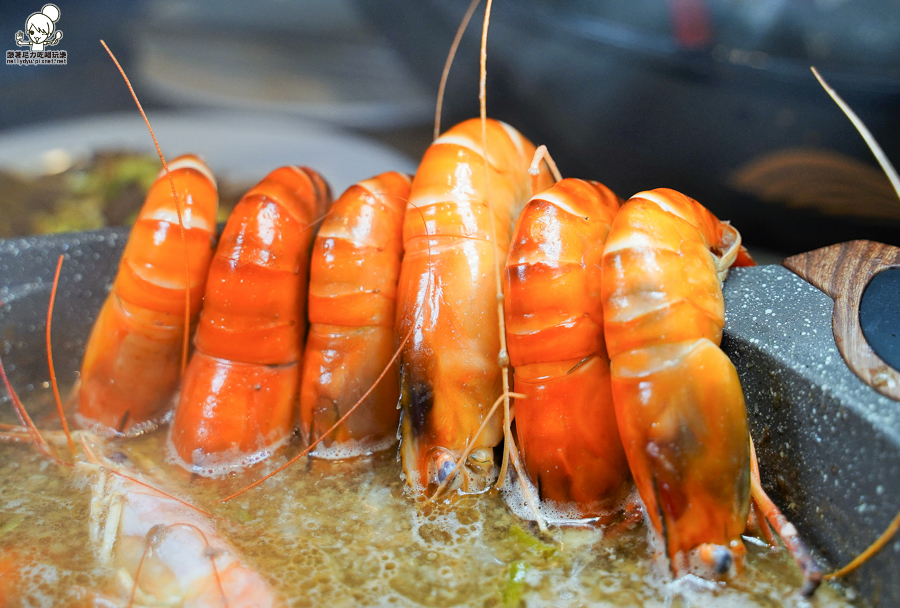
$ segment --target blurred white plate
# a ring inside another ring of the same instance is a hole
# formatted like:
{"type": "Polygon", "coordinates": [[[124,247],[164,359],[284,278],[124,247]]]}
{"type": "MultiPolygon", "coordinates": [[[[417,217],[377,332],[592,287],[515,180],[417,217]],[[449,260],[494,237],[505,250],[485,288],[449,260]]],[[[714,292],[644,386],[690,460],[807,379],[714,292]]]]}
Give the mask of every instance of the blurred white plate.
{"type": "Polygon", "coordinates": [[[146,5],[145,20],[136,31],[133,40],[134,75],[149,93],[174,104],[273,111],[350,127],[386,128],[402,125],[427,124],[433,115],[438,74],[434,74],[433,90],[422,86],[387,40],[358,15],[351,0],[304,0],[300,2],[270,1],[249,3],[242,0],[177,0],[156,0],[146,5]]]}
{"type": "MultiPolygon", "coordinates": [[[[398,152],[364,138],[321,125],[273,115],[216,111],[192,111],[176,113],[151,113],[148,117],[167,160],[183,153],[194,153],[203,157],[216,175],[237,182],[257,182],[277,167],[290,164],[306,165],[320,172],[332,187],[335,197],[356,182],[389,170],[415,173],[416,163],[398,152]]],[[[28,174],[52,173],[65,170],[72,159],[85,158],[100,150],[121,150],[156,152],[141,116],[136,112],[52,123],[0,132],[0,167],[28,174]]]]}

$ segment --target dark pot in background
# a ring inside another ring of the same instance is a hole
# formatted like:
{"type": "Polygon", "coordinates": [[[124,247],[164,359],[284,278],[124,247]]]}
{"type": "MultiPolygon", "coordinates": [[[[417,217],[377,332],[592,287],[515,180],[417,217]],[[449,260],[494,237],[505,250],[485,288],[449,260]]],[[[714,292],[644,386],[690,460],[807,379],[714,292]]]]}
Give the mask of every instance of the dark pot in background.
{"type": "MultiPolygon", "coordinates": [[[[900,205],[861,138],[813,78],[808,66],[814,64],[866,122],[889,156],[900,160],[900,14],[887,3],[872,5],[820,1],[809,3],[759,2],[734,3],[723,0],[559,1],[523,0],[494,4],[488,48],[488,113],[515,125],[536,142],[547,144],[565,175],[600,179],[623,196],[665,185],[687,193],[739,227],[748,243],[788,254],[858,237],[900,245],[900,205]]],[[[436,91],[447,51],[468,0],[357,0],[360,10],[387,35],[426,84],[436,91]]],[[[445,125],[477,114],[478,43],[481,13],[477,11],[452,69],[445,104],[445,125]]]]}

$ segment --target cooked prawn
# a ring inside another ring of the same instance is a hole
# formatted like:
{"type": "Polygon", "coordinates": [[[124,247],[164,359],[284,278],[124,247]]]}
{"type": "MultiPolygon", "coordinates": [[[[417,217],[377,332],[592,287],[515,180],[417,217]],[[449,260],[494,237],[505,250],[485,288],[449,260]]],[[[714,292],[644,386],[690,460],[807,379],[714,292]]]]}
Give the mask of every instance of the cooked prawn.
{"type": "MultiPolygon", "coordinates": [[[[309,298],[310,329],[304,356],[300,398],[301,430],[307,444],[316,439],[339,420],[375,382],[393,356],[397,290],[402,254],[402,227],[411,178],[404,174],[388,172],[356,184],[335,201],[315,240],[310,271],[309,298]]],[[[394,372],[380,382],[352,416],[324,441],[322,445],[367,450],[385,448],[395,442],[399,418],[397,406],[399,389],[394,372]]]]}
{"type": "Polygon", "coordinates": [[[200,473],[216,472],[261,458],[287,439],[293,428],[299,395],[301,362],[306,326],[306,289],[314,222],[332,201],[327,183],[314,170],[298,167],[277,168],[240,200],[225,226],[210,269],[207,290],[195,340],[196,350],[188,366],[171,429],[171,443],[184,465],[200,473]]]}
{"type": "Polygon", "coordinates": [[[108,462],[101,464],[80,462],[75,471],[91,481],[91,518],[89,528],[93,549],[99,562],[115,571],[112,592],[134,604],[143,606],[240,607],[258,607],[277,606],[283,603],[262,575],[245,564],[234,548],[214,529],[208,517],[186,503],[160,490],[136,473],[119,474],[118,468],[108,462]]]}
{"type": "MultiPolygon", "coordinates": [[[[409,485],[423,489],[431,482],[444,482],[465,450],[470,452],[466,464],[482,488],[493,466],[493,448],[502,439],[501,418],[494,418],[475,436],[488,409],[501,393],[500,365],[496,356],[500,350],[494,265],[495,249],[507,252],[513,220],[530,194],[528,165],[536,148],[507,124],[492,120],[485,122],[489,151],[484,151],[481,120],[471,119],[452,128],[436,139],[427,151],[414,178],[403,230],[405,251],[400,275],[397,336],[411,335],[400,356],[401,424],[401,457],[409,485]],[[496,218],[496,237],[490,235],[491,208],[496,218]]],[[[543,172],[542,187],[549,185],[549,173],[543,172]]]]}
{"type": "Polygon", "coordinates": [[[185,331],[185,289],[190,291],[190,323],[195,323],[199,311],[213,250],[218,199],[215,179],[206,165],[195,155],[177,157],[169,166],[170,180],[163,169],[151,188],[127,242],[113,286],[93,327],[84,355],[77,398],[77,418],[82,425],[102,432],[132,435],[154,428],[169,411],[176,396],[181,375],[180,361],[185,331]],[[181,237],[173,185],[183,209],[184,242],[181,237]],[[185,254],[190,263],[185,274],[185,254]]]}
{"type": "MultiPolygon", "coordinates": [[[[77,440],[79,461],[74,464],[60,462],[91,485],[90,517],[87,523],[91,545],[85,549],[92,551],[100,565],[111,570],[109,585],[71,590],[79,606],[119,605],[151,607],[176,606],[200,608],[237,607],[258,608],[283,605],[283,601],[261,574],[247,565],[233,547],[213,527],[210,514],[168,493],[138,471],[122,465],[129,459],[121,452],[115,452],[116,460],[103,455],[103,438],[88,431],[73,432],[77,440]]],[[[22,577],[22,567],[34,561],[20,552],[0,553],[0,606],[18,605],[17,587],[22,577]]],[[[64,448],[70,437],[61,431],[38,432],[34,427],[4,425],[0,440],[37,445],[36,433],[45,447],[64,448]]]]}
{"type": "Polygon", "coordinates": [[[613,507],[630,485],[630,477],[615,418],[610,382],[609,363],[603,336],[603,315],[600,300],[601,273],[600,262],[609,227],[622,201],[601,183],[568,178],[529,199],[516,224],[505,272],[506,324],[510,362],[515,369],[514,390],[528,397],[515,403],[516,434],[528,474],[538,489],[541,499],[573,504],[585,516],[595,516],[613,507]]]}
{"type": "Polygon", "coordinates": [[[624,205],[613,222],[602,259],[602,300],[607,348],[611,359],[612,387],[616,416],[628,463],[653,526],[665,544],[667,554],[675,572],[686,569],[688,556],[695,550],[713,561],[715,571],[725,572],[744,549],[739,535],[744,531],[750,507],[750,449],[748,425],[741,385],[733,365],[719,347],[724,325],[724,302],[720,283],[741,250],[739,232],[688,197],[667,188],[637,194],[624,205]]]}

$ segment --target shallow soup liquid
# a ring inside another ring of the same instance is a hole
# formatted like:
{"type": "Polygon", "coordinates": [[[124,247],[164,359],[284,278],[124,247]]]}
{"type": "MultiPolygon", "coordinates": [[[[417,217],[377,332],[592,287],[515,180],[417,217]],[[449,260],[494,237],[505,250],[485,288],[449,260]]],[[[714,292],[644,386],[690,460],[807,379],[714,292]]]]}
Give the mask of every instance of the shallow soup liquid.
{"type": "MultiPolygon", "coordinates": [[[[646,523],[628,526],[551,528],[550,536],[538,538],[531,524],[512,515],[496,490],[477,496],[455,497],[437,505],[412,498],[404,489],[395,450],[351,461],[305,460],[228,503],[220,500],[285,461],[283,455],[246,473],[217,480],[194,477],[164,462],[165,433],[159,432],[134,441],[106,447],[127,454],[129,468],[140,471],[156,485],[218,516],[213,527],[237,548],[245,563],[263,573],[289,606],[711,606],[849,606],[846,592],[824,585],[809,603],[796,594],[802,578],[787,553],[749,543],[745,570],[726,583],[713,583],[690,576],[673,581],[648,547],[646,523]]],[[[7,593],[0,606],[83,606],[93,592],[123,607],[129,598],[114,588],[114,571],[98,565],[89,535],[92,484],[70,468],[52,463],[29,444],[0,444],[0,592],[7,593]],[[12,590],[3,586],[3,560],[12,554],[18,562],[21,576],[12,590]]]]}

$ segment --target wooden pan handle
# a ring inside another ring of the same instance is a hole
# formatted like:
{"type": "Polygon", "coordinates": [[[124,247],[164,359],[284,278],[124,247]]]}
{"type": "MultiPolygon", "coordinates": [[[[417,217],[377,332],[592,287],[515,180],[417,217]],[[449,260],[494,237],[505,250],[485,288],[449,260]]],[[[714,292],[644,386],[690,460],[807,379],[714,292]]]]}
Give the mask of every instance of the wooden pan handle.
{"type": "Polygon", "coordinates": [[[892,399],[900,401],[900,372],[892,368],[873,351],[863,336],[859,318],[860,301],[864,290],[873,276],[886,269],[900,267],[900,248],[864,240],[857,240],[830,246],[787,258],[782,263],[786,267],[821,290],[834,300],[833,331],[838,349],[848,366],[861,380],[880,393],[892,399]]]}

